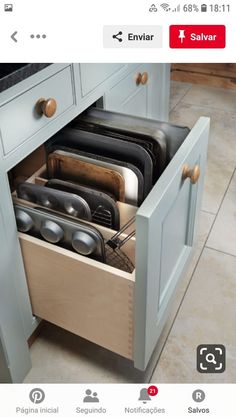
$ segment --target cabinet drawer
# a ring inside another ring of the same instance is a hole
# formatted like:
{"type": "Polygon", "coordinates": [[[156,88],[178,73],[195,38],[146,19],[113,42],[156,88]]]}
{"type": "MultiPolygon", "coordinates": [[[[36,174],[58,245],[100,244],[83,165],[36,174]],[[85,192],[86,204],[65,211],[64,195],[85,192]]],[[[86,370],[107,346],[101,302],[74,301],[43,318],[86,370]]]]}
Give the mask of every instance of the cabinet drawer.
{"type": "Polygon", "coordinates": [[[111,89],[106,95],[106,109],[113,111],[121,112],[128,114],[133,114],[140,117],[146,117],[147,108],[146,104],[147,100],[147,91],[146,84],[143,85],[141,82],[140,76],[144,73],[147,66],[141,65],[129,74],[122,80],[111,89]]]}
{"type": "Polygon", "coordinates": [[[80,64],[81,87],[82,92],[82,96],[85,96],[121,69],[126,65],[124,64],[95,64],[97,65],[91,64],[80,64]]]}
{"type": "Polygon", "coordinates": [[[12,151],[23,143],[29,140],[32,136],[51,123],[74,105],[75,104],[74,81],[72,65],[66,67],[54,75],[41,82],[29,90],[27,90],[3,105],[0,109],[1,129],[0,136],[2,143],[4,155],[8,155],[12,151]],[[47,117],[39,113],[36,105],[39,99],[55,98],[57,105],[56,113],[51,117],[47,117]]]}
{"type": "Polygon", "coordinates": [[[25,234],[20,234],[20,241],[32,305],[33,313],[38,316],[130,359],[133,359],[133,310],[134,274],[127,273],[58,247],[25,234]]]}
{"type": "Polygon", "coordinates": [[[203,187],[209,129],[209,118],[200,118],[195,125],[141,206],[136,213],[136,238],[127,242],[125,250],[135,264],[135,270],[130,274],[27,235],[20,233],[20,239],[27,280],[34,314],[113,351],[129,359],[133,359],[136,368],[144,370],[147,365],[164,326],[174,292],[188,261],[193,246],[203,187]],[[200,178],[194,177],[191,171],[185,171],[188,177],[183,177],[183,169],[186,164],[191,169],[200,167],[200,178]]]}
{"type": "Polygon", "coordinates": [[[105,94],[105,109],[118,112],[158,120],[168,121],[169,107],[168,101],[169,99],[169,66],[160,64],[142,64],[137,67],[132,72],[105,94]]]}

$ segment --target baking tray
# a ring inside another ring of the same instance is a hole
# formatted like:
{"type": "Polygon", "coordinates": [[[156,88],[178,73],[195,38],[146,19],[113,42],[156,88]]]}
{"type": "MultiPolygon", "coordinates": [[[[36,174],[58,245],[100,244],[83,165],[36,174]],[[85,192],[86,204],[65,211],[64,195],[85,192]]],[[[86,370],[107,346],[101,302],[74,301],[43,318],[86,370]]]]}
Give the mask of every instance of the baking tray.
{"type": "Polygon", "coordinates": [[[151,141],[156,144],[155,151],[158,155],[159,167],[159,172],[162,172],[165,167],[171,160],[191,130],[185,126],[179,126],[172,124],[151,119],[132,116],[115,112],[107,111],[94,107],[90,107],[70,123],[72,127],[81,127],[100,133],[104,133],[107,135],[112,135],[123,134],[125,139],[127,135],[136,138],[141,138],[145,141],[151,141]]]}
{"type": "Polygon", "coordinates": [[[124,180],[125,196],[125,202],[132,205],[139,206],[143,201],[144,197],[143,180],[143,176],[140,171],[136,167],[129,163],[125,163],[115,160],[99,156],[76,149],[72,149],[64,146],[56,146],[51,148],[53,152],[63,153],[65,155],[69,155],[73,157],[79,158],[81,161],[85,161],[103,167],[113,170],[121,174],[124,180]]]}
{"type": "Polygon", "coordinates": [[[91,220],[92,217],[90,208],[88,204],[84,198],[75,194],[69,193],[65,191],[55,189],[51,190],[42,185],[35,184],[26,182],[22,182],[17,185],[16,191],[18,198],[35,203],[41,206],[53,209],[66,214],[71,215],[75,217],[87,220],[91,220]]]}
{"type": "Polygon", "coordinates": [[[71,250],[83,255],[104,263],[106,262],[104,240],[102,234],[94,227],[76,220],[76,222],[72,221],[65,216],[58,216],[48,209],[35,208],[31,208],[21,205],[15,205],[14,208],[18,230],[22,232],[44,240],[66,249],[71,250]]]}
{"type": "Polygon", "coordinates": [[[45,185],[45,187],[60,190],[74,194],[78,195],[84,199],[89,205],[93,222],[98,224],[112,229],[119,230],[120,226],[120,219],[119,210],[117,206],[115,201],[108,195],[102,192],[80,185],[70,182],[57,179],[50,179],[45,185]]]}
{"type": "Polygon", "coordinates": [[[131,142],[123,141],[118,141],[117,139],[102,135],[73,128],[68,128],[66,127],[61,130],[46,143],[46,147],[47,153],[50,153],[50,147],[57,145],[63,145],[68,147],[95,154],[101,156],[124,162],[130,163],[138,168],[142,174],[144,181],[144,198],[147,196],[151,189],[153,184],[153,162],[151,157],[145,149],[139,145],[131,142]]]}
{"type": "Polygon", "coordinates": [[[51,153],[47,156],[47,174],[49,179],[54,178],[58,178],[64,180],[70,180],[83,185],[92,186],[106,193],[107,192],[114,196],[117,201],[124,202],[125,200],[125,184],[124,179],[121,174],[113,170],[106,168],[80,160],[77,155],[71,155],[59,150],[51,153]]]}

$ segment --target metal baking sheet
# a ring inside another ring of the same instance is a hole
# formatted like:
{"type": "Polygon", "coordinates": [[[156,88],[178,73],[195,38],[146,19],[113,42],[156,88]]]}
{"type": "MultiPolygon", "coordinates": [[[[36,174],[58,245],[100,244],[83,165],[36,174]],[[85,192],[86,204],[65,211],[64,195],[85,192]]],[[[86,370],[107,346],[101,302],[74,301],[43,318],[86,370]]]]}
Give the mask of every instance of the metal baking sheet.
{"type": "Polygon", "coordinates": [[[56,144],[76,149],[94,154],[98,156],[110,158],[114,160],[118,160],[122,162],[130,163],[138,168],[143,175],[144,187],[144,198],[147,196],[151,189],[153,184],[153,162],[151,157],[147,151],[142,147],[140,145],[125,141],[119,141],[116,139],[106,136],[90,132],[83,131],[79,129],[65,127],[49,140],[46,146],[49,150],[52,145],[55,149],[56,144]]]}
{"type": "Polygon", "coordinates": [[[60,154],[65,154],[72,157],[77,158],[82,161],[94,164],[98,166],[107,168],[115,171],[121,174],[124,179],[125,185],[125,202],[129,204],[137,206],[138,204],[138,199],[139,181],[137,175],[133,170],[127,167],[122,166],[122,162],[120,165],[113,163],[111,163],[111,159],[106,159],[106,161],[97,159],[90,156],[87,156],[79,151],[67,149],[66,150],[65,146],[63,150],[56,150],[54,151],[60,154]]]}
{"type": "Polygon", "coordinates": [[[93,222],[104,226],[112,229],[119,230],[120,226],[120,217],[119,210],[115,201],[108,195],[102,192],[71,182],[65,181],[58,179],[51,179],[44,185],[47,187],[61,190],[75,194],[77,194],[86,200],[90,208],[93,222]]]}
{"type": "Polygon", "coordinates": [[[47,174],[49,179],[56,178],[73,181],[86,186],[91,186],[111,195],[121,202],[125,202],[125,184],[124,179],[120,173],[111,169],[83,161],[78,158],[78,155],[73,155],[69,153],[58,151],[54,151],[47,156],[47,174]]]}

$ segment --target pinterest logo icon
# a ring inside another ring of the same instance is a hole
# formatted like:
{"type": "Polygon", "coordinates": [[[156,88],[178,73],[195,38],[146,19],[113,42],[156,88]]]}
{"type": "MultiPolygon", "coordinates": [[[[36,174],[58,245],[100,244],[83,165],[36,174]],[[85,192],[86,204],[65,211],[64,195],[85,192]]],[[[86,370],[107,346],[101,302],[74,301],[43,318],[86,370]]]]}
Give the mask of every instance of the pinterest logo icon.
{"type": "Polygon", "coordinates": [[[39,388],[36,388],[32,389],[29,395],[29,397],[32,403],[37,404],[41,403],[43,402],[45,398],[45,394],[43,390],[39,388]]]}

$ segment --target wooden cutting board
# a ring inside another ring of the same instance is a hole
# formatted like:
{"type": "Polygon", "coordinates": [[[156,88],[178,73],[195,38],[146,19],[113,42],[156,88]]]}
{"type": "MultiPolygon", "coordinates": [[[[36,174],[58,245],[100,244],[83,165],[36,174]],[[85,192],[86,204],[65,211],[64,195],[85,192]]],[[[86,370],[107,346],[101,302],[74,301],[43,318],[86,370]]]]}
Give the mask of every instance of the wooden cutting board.
{"type": "Polygon", "coordinates": [[[65,180],[71,180],[80,184],[92,187],[112,195],[120,202],[125,202],[125,181],[121,174],[113,170],[82,161],[79,159],[79,155],[75,157],[64,155],[62,151],[58,152],[56,151],[48,155],[47,167],[49,179],[54,178],[65,180]]]}

